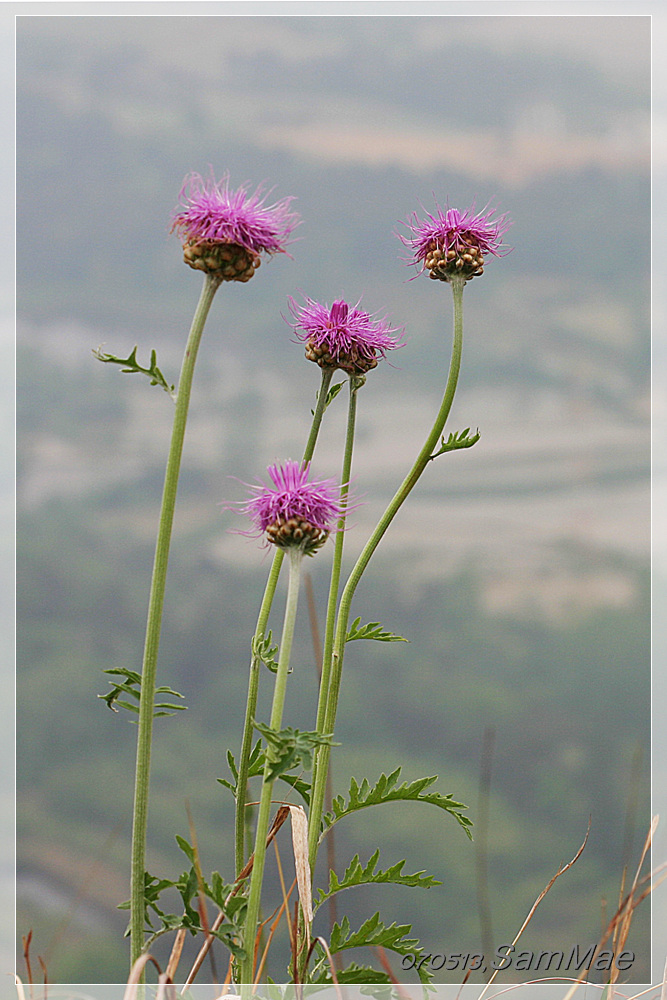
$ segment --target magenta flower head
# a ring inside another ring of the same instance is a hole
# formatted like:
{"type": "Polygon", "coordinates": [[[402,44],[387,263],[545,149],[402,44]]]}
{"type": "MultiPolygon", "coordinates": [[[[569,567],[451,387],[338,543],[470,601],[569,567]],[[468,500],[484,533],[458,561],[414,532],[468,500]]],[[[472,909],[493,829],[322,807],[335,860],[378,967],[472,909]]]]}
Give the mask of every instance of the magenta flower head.
{"type": "Polygon", "coordinates": [[[234,191],[230,190],[228,173],[217,183],[212,172],[210,178],[205,181],[199,174],[193,173],[186,177],[179,196],[180,204],[173,214],[171,231],[177,231],[184,243],[184,260],[190,266],[216,276],[221,280],[246,282],[252,277],[260,262],[260,253],[274,254],[285,251],[287,238],[298,223],[298,217],[290,211],[290,196],[268,207],[261,186],[250,196],[245,185],[234,191]]]}
{"type": "Polygon", "coordinates": [[[295,320],[292,326],[298,338],[306,344],[306,358],[316,363],[323,368],[339,368],[351,375],[362,375],[377,366],[378,358],[385,357],[387,351],[403,345],[391,335],[398,331],[390,327],[384,319],[379,319],[342,300],[335,301],[332,306],[322,305],[305,296],[305,306],[301,307],[290,296],[289,307],[295,320]]]}
{"type": "Polygon", "coordinates": [[[256,494],[242,507],[242,512],[250,516],[259,533],[265,533],[268,541],[283,549],[297,546],[304,554],[311,555],[325,543],[337,520],[343,513],[337,494],[334,480],[309,481],[309,464],[304,466],[288,459],[283,465],[272,465],[267,469],[273,485],[250,486],[256,494]]]}
{"type": "Polygon", "coordinates": [[[410,237],[399,236],[403,243],[412,250],[413,256],[409,263],[421,266],[421,271],[428,270],[431,278],[449,282],[454,275],[461,275],[466,281],[484,273],[484,255],[502,256],[510,251],[503,245],[502,238],[511,225],[506,215],[493,219],[494,210],[475,213],[474,206],[462,212],[457,209],[448,207],[444,210],[437,204],[437,212],[434,216],[426,212],[426,219],[422,222],[415,213],[406,224],[412,232],[410,237]]]}

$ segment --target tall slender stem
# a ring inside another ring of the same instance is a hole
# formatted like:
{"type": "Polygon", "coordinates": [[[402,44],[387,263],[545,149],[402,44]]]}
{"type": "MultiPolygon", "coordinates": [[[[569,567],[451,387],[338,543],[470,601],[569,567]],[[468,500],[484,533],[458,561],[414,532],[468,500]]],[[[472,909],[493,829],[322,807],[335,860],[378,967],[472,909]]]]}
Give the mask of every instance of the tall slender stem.
{"type": "MultiPolygon", "coordinates": [[[[244,866],[246,861],[246,809],[249,760],[252,749],[253,727],[258,695],[260,668],[261,662],[260,657],[253,652],[251,659],[246,711],[241,749],[238,768],[236,807],[235,840],[235,860],[237,877],[244,866]]],[[[260,608],[254,637],[255,641],[261,641],[265,636],[269,617],[285,552],[277,547],[274,557],[260,608]]],[[[303,456],[303,463],[309,462],[313,454],[326,404],[327,395],[334,372],[334,368],[323,368],[320,387],[310,433],[303,456]]]]}
{"type": "MultiPolygon", "coordinates": [[[[254,965],[254,944],[257,930],[266,851],[266,840],[269,827],[272,793],[275,779],[269,779],[271,763],[268,758],[265,767],[256,830],[254,857],[245,923],[244,944],[246,955],[242,965],[241,984],[253,983],[254,965]]],[[[280,730],[285,698],[298,601],[300,575],[303,553],[298,547],[294,546],[289,549],[290,559],[288,589],[278,665],[273,698],[270,725],[272,730],[280,730]]]]}
{"type": "Polygon", "coordinates": [[[179,380],[171,440],[165,476],[148,609],[139,709],[135,789],[132,838],[130,923],[131,933],[131,963],[135,962],[142,952],[144,933],[144,879],[154,699],[156,684],[156,673],[168,560],[180,467],[195,363],[206,319],[214,296],[221,282],[207,274],[193,319],[186,347],[179,380]]]}
{"type": "MultiPolygon", "coordinates": [[[[352,376],[349,380],[349,399],[346,438],[341,478],[340,501],[344,513],[338,521],[328,599],[320,685],[317,714],[316,730],[321,735],[326,735],[325,724],[328,691],[330,677],[337,605],[343,552],[346,516],[346,504],[349,491],[356,420],[357,392],[366,381],[352,376]]],[[[315,861],[319,831],[310,825],[309,830],[309,855],[312,869],[315,861]]],[[[311,814],[314,809],[321,814],[326,788],[326,780],[318,791],[322,798],[322,802],[311,801],[311,814]]],[[[313,790],[315,786],[315,778],[318,768],[317,762],[324,747],[317,747],[313,772],[313,790]]]]}
{"type": "MultiPolygon", "coordinates": [[[[454,306],[454,323],[453,344],[448,377],[442,402],[434,424],[412,468],[394,496],[367,542],[349,576],[340,599],[332,657],[331,672],[324,725],[324,731],[331,735],[334,731],[342,672],[343,660],[351,603],[358,583],[367,565],[394,517],[425,469],[441,436],[453,402],[460,369],[463,333],[463,291],[465,280],[460,278],[451,280],[454,306]]],[[[310,832],[310,842],[315,844],[314,854],[311,854],[311,864],[314,864],[320,832],[325,787],[330,755],[330,745],[323,745],[318,756],[316,773],[313,780],[312,803],[309,822],[310,832]]]]}

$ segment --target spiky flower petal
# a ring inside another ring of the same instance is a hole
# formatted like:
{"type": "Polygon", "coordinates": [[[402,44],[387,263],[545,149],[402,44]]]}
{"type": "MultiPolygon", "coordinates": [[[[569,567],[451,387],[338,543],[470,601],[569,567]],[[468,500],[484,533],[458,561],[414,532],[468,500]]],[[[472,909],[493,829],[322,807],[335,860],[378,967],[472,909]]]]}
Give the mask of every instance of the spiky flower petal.
{"type": "Polygon", "coordinates": [[[306,343],[306,357],[323,367],[339,368],[351,375],[363,374],[377,366],[378,358],[384,358],[387,351],[403,346],[393,335],[397,330],[389,326],[385,319],[379,319],[358,308],[358,304],[352,307],[342,299],[335,301],[331,307],[319,303],[305,296],[305,306],[300,306],[290,296],[289,307],[295,321],[291,324],[298,338],[306,343]]]}
{"type": "Polygon", "coordinates": [[[444,210],[436,203],[436,215],[426,214],[426,220],[420,220],[415,212],[406,224],[411,232],[411,236],[398,238],[414,252],[409,264],[421,265],[420,272],[428,270],[431,278],[448,281],[455,275],[462,275],[466,281],[482,274],[484,267],[484,255],[502,256],[510,251],[501,241],[511,224],[505,214],[493,220],[494,209],[475,213],[474,205],[469,209],[463,211],[447,206],[444,210]]]}
{"type": "Polygon", "coordinates": [[[338,498],[335,480],[308,481],[310,466],[288,460],[282,465],[272,465],[267,468],[272,485],[261,484],[250,488],[256,493],[241,510],[253,520],[258,533],[265,533],[270,542],[281,548],[298,547],[306,554],[310,555],[323,545],[343,511],[338,498]]]}
{"type": "Polygon", "coordinates": [[[230,189],[228,173],[217,183],[213,174],[206,181],[198,173],[191,173],[185,180],[179,196],[180,202],[172,217],[172,231],[177,231],[184,243],[184,260],[192,267],[215,275],[222,280],[248,281],[259,265],[261,253],[273,254],[285,251],[286,240],[298,223],[298,217],[290,211],[291,196],[271,205],[265,205],[267,195],[260,185],[251,196],[245,185],[234,191],[230,189]]]}

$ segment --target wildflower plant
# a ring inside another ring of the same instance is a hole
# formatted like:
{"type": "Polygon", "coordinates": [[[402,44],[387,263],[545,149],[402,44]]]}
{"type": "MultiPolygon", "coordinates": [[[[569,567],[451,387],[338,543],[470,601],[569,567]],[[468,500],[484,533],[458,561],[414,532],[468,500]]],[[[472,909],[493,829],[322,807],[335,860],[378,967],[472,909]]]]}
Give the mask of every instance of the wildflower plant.
{"type": "MultiPolygon", "coordinates": [[[[400,781],[400,768],[373,781],[351,778],[348,795],[325,801],[347,643],[359,640],[404,641],[378,622],[350,621],[351,602],[365,569],[397,513],[431,461],[445,452],[472,447],[480,437],[467,429],[443,435],[459,377],[463,336],[463,291],[468,280],[482,275],[487,257],[503,257],[508,220],[491,212],[438,207],[423,219],[411,216],[401,240],[413,253],[408,263],[449,284],[453,295],[453,345],[440,406],[421,450],[342,583],[359,390],[389,352],[403,346],[403,334],[386,320],[340,298],[328,306],[304,296],[302,305],[289,296],[289,323],[308,360],[320,367],[320,383],[302,458],[268,467],[268,481],[258,479],[239,508],[252,524],[248,534],[260,537],[274,552],[250,650],[248,694],[238,757],[226,750],[232,780],[218,779],[235,797],[235,873],[226,881],[216,872],[204,879],[194,847],[177,837],[191,868],[177,880],[153,877],[144,869],[153,717],[171,708],[155,696],[180,696],[155,682],[170,537],[194,364],[206,317],[217,289],[225,281],[247,282],[256,272],[261,255],[283,252],[297,221],[289,197],[268,206],[262,188],[230,190],[228,175],[218,182],[194,174],[186,179],[171,225],[183,240],[185,263],[204,274],[204,287],[192,324],[178,386],[169,386],[152,351],[149,367],[139,366],[136,347],[126,359],[96,352],[99,359],[145,375],[175,398],[176,406],[157,539],[142,672],[112,671],[119,679],[104,701],[139,710],[131,876],[130,925],[132,963],[140,962],[157,933],[205,932],[205,942],[186,983],[191,983],[213,938],[221,939],[230,952],[230,976],[248,998],[265,965],[259,953],[266,850],[289,814],[293,828],[299,903],[299,920],[290,923],[292,961],[287,973],[295,983],[389,983],[388,972],[354,964],[334,972],[331,957],[352,947],[377,946],[417,957],[421,953],[408,925],[385,925],[376,913],[354,931],[346,917],[332,927],[328,942],[311,932],[315,912],[326,900],[350,886],[387,882],[426,889],[439,883],[429,875],[404,873],[405,860],[381,870],[377,850],[366,864],[356,854],[343,873],[329,872],[326,885],[312,891],[318,849],[330,829],[353,812],[396,800],[427,803],[450,815],[468,836],[471,825],[462,802],[432,789],[436,777],[400,781]],[[318,701],[311,732],[299,731],[283,723],[287,687],[301,666],[291,663],[302,562],[332,548],[318,701]],[[339,481],[316,478],[312,468],[322,419],[345,382],[331,383],[336,371],[342,372],[348,385],[348,407],[339,481]],[[268,623],[284,558],[288,559],[288,582],[280,636],[275,642],[268,623]],[[168,888],[177,888],[183,901],[183,914],[165,914],[159,897],[168,888]],[[257,718],[261,680],[273,687],[269,722],[257,718]],[[210,928],[201,918],[195,894],[211,899],[220,911],[210,928]],[[280,779],[306,806],[286,806],[273,790],[280,779]],[[249,808],[248,784],[254,777],[262,780],[256,818],[249,808]],[[156,932],[151,922],[157,917],[162,925],[156,932]]],[[[414,962],[422,980],[430,977],[425,963],[414,962]]]]}

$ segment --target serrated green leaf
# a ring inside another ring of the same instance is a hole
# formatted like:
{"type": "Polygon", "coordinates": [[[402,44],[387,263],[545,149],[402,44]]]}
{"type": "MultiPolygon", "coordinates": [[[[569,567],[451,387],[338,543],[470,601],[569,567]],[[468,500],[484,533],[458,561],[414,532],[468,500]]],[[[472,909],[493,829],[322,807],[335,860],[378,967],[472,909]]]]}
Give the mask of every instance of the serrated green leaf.
{"type": "Polygon", "coordinates": [[[481,435],[478,429],[474,435],[470,436],[470,426],[461,432],[451,432],[446,441],[444,435],[441,437],[441,448],[430,456],[431,461],[440,455],[450,451],[469,448],[476,444],[481,435]]]}
{"type": "Polygon", "coordinates": [[[468,807],[453,799],[452,795],[443,795],[437,792],[425,792],[437,780],[437,776],[426,777],[410,782],[405,781],[398,785],[401,766],[387,776],[383,772],[373,788],[365,778],[360,785],[352,777],[347,800],[341,796],[336,796],[332,802],[332,810],[323,817],[323,829],[328,829],[345,816],[360,809],[393,801],[415,801],[429,803],[450,813],[462,827],[471,840],[471,820],[461,812],[468,807]]]}
{"type": "Polygon", "coordinates": [[[421,981],[428,984],[434,975],[428,968],[428,963],[419,964],[424,951],[417,938],[408,937],[412,929],[411,924],[399,925],[394,922],[387,927],[380,919],[379,913],[375,913],[355,932],[351,932],[348,918],[344,917],[340,924],[334,924],[330,935],[329,948],[332,954],[346,949],[358,947],[381,947],[392,951],[401,956],[410,955],[416,958],[415,964],[421,981]]]}
{"type": "Polygon", "coordinates": [[[424,876],[423,870],[412,875],[404,874],[402,870],[406,862],[402,860],[385,870],[376,870],[380,853],[378,848],[370,858],[366,866],[362,866],[358,855],[354,856],[340,881],[334,871],[330,869],[328,890],[318,889],[313,899],[313,903],[315,911],[325,900],[342,890],[363,884],[376,883],[391,883],[414,887],[429,888],[443,883],[430,876],[424,876]]]}
{"type": "MultiPolygon", "coordinates": [[[[392,983],[387,973],[354,962],[345,968],[336,972],[337,982],[342,985],[363,984],[387,984],[392,983]]],[[[311,981],[315,984],[333,984],[330,967],[324,962],[320,973],[311,981]]],[[[391,989],[388,990],[387,997],[391,996],[391,989]]],[[[322,948],[322,955],[326,956],[322,948]]]]}
{"type": "Polygon", "coordinates": [[[175,386],[168,384],[157,364],[156,350],[151,351],[150,365],[146,368],[140,365],[137,360],[138,345],[133,349],[128,358],[122,358],[109,354],[102,353],[101,348],[94,349],[93,354],[100,362],[117,364],[123,366],[120,370],[124,373],[139,373],[149,377],[151,385],[160,385],[167,393],[173,397],[175,392],[175,386]]]}
{"type": "Polygon", "coordinates": [[[386,642],[405,641],[409,641],[404,638],[396,634],[384,630],[379,622],[370,622],[360,627],[361,617],[359,616],[353,622],[346,636],[346,642],[352,641],[358,639],[366,639],[386,642]]]}
{"type": "Polygon", "coordinates": [[[410,924],[399,925],[394,922],[388,926],[381,921],[378,912],[365,921],[357,931],[351,931],[348,917],[344,917],[340,924],[336,923],[332,928],[329,943],[329,948],[332,954],[351,948],[362,947],[382,947],[404,957],[406,955],[415,956],[420,978],[423,982],[428,982],[433,977],[425,962],[421,967],[418,962],[424,952],[417,938],[408,937],[412,929],[410,924]]]}

